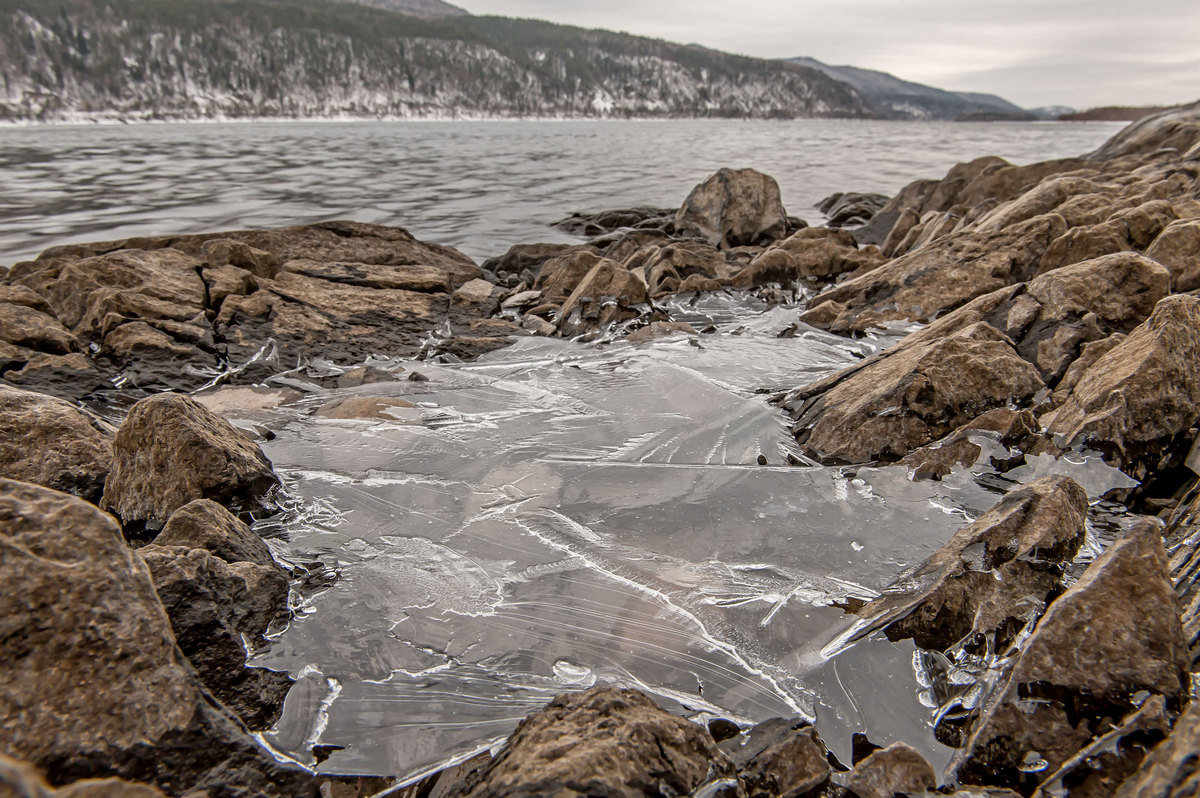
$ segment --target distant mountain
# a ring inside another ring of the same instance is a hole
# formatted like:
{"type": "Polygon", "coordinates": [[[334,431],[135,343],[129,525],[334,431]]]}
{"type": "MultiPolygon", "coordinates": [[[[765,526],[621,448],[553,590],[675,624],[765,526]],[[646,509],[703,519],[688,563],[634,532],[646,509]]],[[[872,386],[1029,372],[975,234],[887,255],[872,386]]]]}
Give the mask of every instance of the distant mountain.
{"type": "Polygon", "coordinates": [[[1030,113],[1043,120],[1055,120],[1063,116],[1076,113],[1076,109],[1069,106],[1059,105],[1052,105],[1028,109],[1030,113]]]}
{"type": "Polygon", "coordinates": [[[429,18],[452,16],[463,16],[469,13],[463,9],[440,0],[352,0],[360,4],[405,14],[429,18]]]}
{"type": "Polygon", "coordinates": [[[1105,106],[1085,110],[1060,114],[1057,118],[1062,121],[1102,121],[1133,122],[1150,115],[1160,113],[1168,109],[1170,107],[1158,106],[1130,107],[1126,106],[1105,106]]]}
{"type": "MultiPolygon", "coordinates": [[[[365,117],[727,117],[746,118],[859,117],[873,115],[856,89],[818,70],[780,61],[742,57],[645,38],[534,21],[462,14],[429,18],[329,0],[0,0],[0,120],[175,119],[365,117]]],[[[430,0],[370,0],[393,3],[429,8],[430,0]]]]}
{"type": "Polygon", "coordinates": [[[811,58],[799,57],[788,61],[822,71],[829,76],[852,85],[879,115],[887,118],[902,119],[1015,118],[1026,113],[1022,108],[998,96],[978,93],[948,91],[901,79],[885,72],[849,66],[831,66],[811,58]]]}

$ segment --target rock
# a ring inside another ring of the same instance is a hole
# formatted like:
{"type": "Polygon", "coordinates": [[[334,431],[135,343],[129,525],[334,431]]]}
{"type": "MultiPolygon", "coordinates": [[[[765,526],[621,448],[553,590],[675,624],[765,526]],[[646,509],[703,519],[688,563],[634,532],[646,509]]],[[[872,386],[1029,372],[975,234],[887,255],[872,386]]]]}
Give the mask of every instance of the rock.
{"type": "Polygon", "coordinates": [[[42,296],[28,287],[17,284],[8,284],[0,283],[0,303],[5,303],[23,306],[48,315],[52,315],[53,311],[42,296]]]}
{"type": "Polygon", "coordinates": [[[1181,454],[1176,450],[1200,414],[1200,298],[1174,294],[1159,302],[1150,317],[1085,371],[1060,408],[1041,419],[1058,447],[1082,444],[1105,453],[1106,457],[1138,480],[1161,469],[1181,454]]]}
{"type": "Polygon", "coordinates": [[[169,335],[141,321],[122,324],[104,336],[100,356],[111,360],[120,371],[129,386],[150,389],[161,389],[183,384],[199,385],[207,380],[198,376],[188,380],[184,372],[185,365],[190,363],[215,370],[217,363],[215,355],[177,341],[169,335]]]}
{"type": "Polygon", "coordinates": [[[131,409],[115,436],[113,466],[106,480],[101,506],[120,518],[127,531],[164,525],[172,513],[195,499],[205,498],[242,510],[257,508],[266,492],[279,483],[267,458],[248,436],[189,397],[179,394],[161,394],[139,401],[131,409]]]}
{"type": "Polygon", "coordinates": [[[265,279],[273,279],[280,265],[280,259],[270,252],[259,249],[239,241],[227,238],[215,238],[203,242],[200,246],[200,254],[207,267],[212,270],[237,269],[247,273],[254,277],[265,279]]]}
{"type": "Polygon", "coordinates": [[[526,308],[535,306],[541,303],[542,299],[542,292],[537,290],[528,290],[513,294],[505,298],[501,303],[501,307],[504,309],[526,308]]]}
{"type": "Polygon", "coordinates": [[[485,317],[492,315],[500,307],[500,298],[504,295],[504,290],[483,279],[476,279],[466,282],[454,292],[451,298],[452,305],[474,315],[485,317]]]}
{"type": "Polygon", "coordinates": [[[747,288],[772,283],[787,284],[798,279],[827,279],[851,272],[872,270],[883,263],[883,258],[875,247],[859,250],[853,238],[848,232],[828,230],[824,228],[808,228],[765,250],[745,268],[729,281],[732,286],[747,288]]]}
{"type": "Polygon", "coordinates": [[[32,357],[18,370],[4,372],[3,379],[12,385],[68,399],[77,399],[113,387],[112,382],[81,352],[67,355],[38,354],[32,357]]]}
{"type": "MultiPolygon", "coordinates": [[[[423,293],[445,293],[455,289],[453,274],[437,267],[420,264],[403,263],[399,264],[377,264],[350,262],[334,262],[303,259],[287,260],[281,267],[284,271],[340,285],[368,288],[402,290],[423,293]]],[[[463,285],[473,282],[468,279],[463,285]]]]}
{"type": "Polygon", "coordinates": [[[874,326],[897,320],[923,321],[955,309],[977,297],[1033,277],[1040,259],[1047,246],[1065,231],[1066,223],[1060,215],[1048,214],[999,230],[969,231],[943,238],[928,247],[909,253],[820,294],[809,302],[810,309],[829,301],[843,305],[844,309],[828,328],[836,332],[862,332],[874,326]]]}
{"type": "Polygon", "coordinates": [[[742,731],[741,727],[736,723],[725,718],[712,718],[707,724],[707,727],[714,740],[719,743],[732,738],[739,736],[742,731]]]}
{"type": "Polygon", "coordinates": [[[886,206],[891,199],[887,196],[873,193],[839,192],[827,197],[817,204],[818,210],[828,218],[827,226],[831,228],[842,228],[862,225],[870,221],[872,217],[886,206]]]}
{"type": "MultiPolygon", "coordinates": [[[[983,414],[964,425],[939,442],[922,447],[907,455],[899,461],[899,465],[908,467],[914,480],[933,478],[939,480],[953,471],[957,466],[970,467],[977,463],[983,451],[980,445],[971,440],[972,436],[987,435],[1006,447],[1016,447],[1024,451],[1031,449],[1036,442],[1041,428],[1031,411],[1018,411],[1007,408],[999,408],[983,414]]],[[[993,467],[1003,465],[993,460],[993,467]]]]}
{"type": "Polygon", "coordinates": [[[1200,102],[1177,107],[1161,113],[1146,117],[1128,126],[1087,157],[1096,160],[1109,160],[1131,155],[1149,153],[1166,148],[1173,148],[1181,155],[1200,143],[1200,102]]]}
{"type": "Polygon", "coordinates": [[[315,411],[314,415],[320,418],[381,420],[386,421],[419,424],[421,419],[419,407],[403,399],[388,397],[352,396],[335,399],[323,405],[315,411]]]}
{"type": "Polygon", "coordinates": [[[205,268],[200,272],[208,291],[208,303],[211,308],[219,311],[224,299],[230,296],[245,296],[251,294],[259,288],[260,282],[253,273],[246,269],[230,265],[205,268]]]}
{"type": "Polygon", "coordinates": [[[831,770],[826,747],[811,724],[798,718],[790,719],[777,718],[757,725],[740,737],[734,737],[721,745],[721,750],[728,755],[741,774],[748,798],[767,796],[782,798],[799,798],[803,796],[816,795],[818,790],[829,781],[831,770]]]}
{"type": "Polygon", "coordinates": [[[155,545],[165,547],[184,547],[190,549],[202,549],[228,563],[247,562],[267,567],[275,566],[275,561],[267,544],[244,523],[219,504],[207,499],[198,499],[187,504],[172,513],[163,529],[153,541],[155,545]]]}
{"type": "Polygon", "coordinates": [[[695,241],[673,242],[666,245],[653,244],[639,250],[623,262],[626,268],[642,277],[651,296],[663,296],[680,291],[682,283],[694,278],[711,282],[727,279],[738,271],[738,267],[728,261],[725,254],[703,242],[695,241]]]}
{"type": "Polygon", "coordinates": [[[1027,399],[1044,385],[1035,368],[1019,357],[1008,338],[982,321],[935,340],[916,342],[894,348],[886,357],[877,357],[810,386],[791,392],[782,402],[794,418],[793,432],[809,454],[828,462],[862,462],[899,459],[915,449],[940,438],[984,412],[1027,399]]]}
{"type": "Polygon", "coordinates": [[[677,213],[675,223],[677,230],[696,234],[722,249],[784,238],[787,231],[787,215],[783,207],[779,188],[775,180],[766,175],[751,169],[736,170],[721,169],[692,190],[677,213]]]}
{"type": "Polygon", "coordinates": [[[163,798],[162,793],[155,788],[118,779],[90,779],[76,782],[56,790],[46,784],[36,769],[27,763],[14,760],[0,753],[0,795],[4,798],[163,798]]]}
{"type": "Polygon", "coordinates": [[[585,692],[559,696],[544,709],[527,717],[488,767],[472,776],[455,794],[467,798],[538,794],[564,796],[575,795],[639,796],[686,795],[714,778],[736,778],[736,771],[705,729],[664,711],[642,693],[600,685],[585,692]]]}
{"type": "Polygon", "coordinates": [[[370,384],[375,384],[383,382],[392,382],[397,380],[397,376],[391,372],[372,366],[359,366],[342,373],[336,378],[335,383],[338,388],[352,388],[370,384]]]}
{"type": "Polygon", "coordinates": [[[573,250],[580,249],[580,245],[564,244],[518,244],[509,249],[505,255],[487,260],[483,264],[483,268],[494,273],[505,272],[518,275],[528,269],[536,273],[546,261],[564,255],[573,250]]]}
{"type": "Polygon", "coordinates": [[[233,414],[242,411],[269,410],[302,398],[303,394],[291,388],[272,388],[257,386],[223,386],[215,389],[195,394],[191,397],[211,411],[219,415],[233,414]]]}
{"type": "Polygon", "coordinates": [[[625,339],[632,343],[642,343],[659,338],[680,334],[687,335],[697,335],[697,331],[690,325],[686,323],[666,322],[660,322],[656,321],[629,334],[625,339]]]}
{"type": "Polygon", "coordinates": [[[289,585],[286,573],[275,563],[227,562],[200,548],[165,547],[156,543],[138,550],[150,570],[154,585],[168,616],[179,647],[197,671],[203,684],[251,730],[266,730],[278,720],[287,691],[293,682],[287,674],[246,666],[247,647],[261,646],[265,641],[264,634],[272,622],[287,615],[289,585]]]}
{"type": "Polygon", "coordinates": [[[91,502],[98,502],[113,459],[112,442],[114,430],[107,424],[65,401],[41,394],[0,386],[0,477],[32,483],[79,496],[91,502]]]}
{"type": "Polygon", "coordinates": [[[1098,341],[1081,343],[1079,356],[1073,361],[1055,387],[1055,400],[1057,404],[1061,404],[1069,394],[1089,368],[1126,338],[1124,334],[1116,333],[1098,341]]]}
{"type": "Polygon", "coordinates": [[[649,226],[659,229],[672,229],[676,209],[661,209],[649,207],[639,207],[625,210],[613,210],[590,214],[576,213],[565,219],[556,222],[551,226],[573,235],[589,238],[605,235],[623,228],[644,227],[649,226]]]}
{"type": "Polygon", "coordinates": [[[1190,219],[1173,222],[1167,226],[1151,244],[1145,252],[1146,256],[1164,265],[1170,272],[1174,290],[1180,292],[1194,291],[1200,287],[1200,220],[1190,219]]]}
{"type": "Polygon", "coordinates": [[[567,319],[572,310],[586,298],[590,298],[595,304],[605,297],[617,298],[622,305],[643,303],[648,300],[647,287],[639,278],[615,261],[604,259],[599,259],[584,276],[572,292],[563,302],[559,312],[560,321],[567,319]]]}
{"type": "Polygon", "coordinates": [[[176,642],[144,561],[126,546],[112,517],[79,499],[38,486],[0,479],[0,578],[7,588],[0,593],[0,670],[7,675],[0,686],[0,749],[41,769],[56,786],[94,777],[118,777],[152,784],[172,796],[197,789],[224,796],[317,796],[309,775],[283,767],[257,745],[198,685],[188,664],[177,653],[176,642]]]}
{"type": "Polygon", "coordinates": [[[1010,785],[1029,792],[1046,773],[1054,773],[1100,731],[1134,711],[1139,690],[1163,696],[1169,703],[1177,703],[1183,695],[1188,658],[1180,624],[1178,601],[1167,578],[1166,557],[1158,527],[1143,523],[1120,538],[1086,570],[1082,577],[1051,605],[1019,653],[1011,669],[984,703],[976,726],[950,766],[961,783],[1010,785]]]}
{"type": "Polygon", "coordinates": [[[1049,598],[1062,587],[1063,566],[1077,553],[1086,536],[1087,495],[1079,485],[1067,477],[1054,476],[1042,478],[1008,493],[1000,502],[963,529],[919,567],[857,613],[869,622],[860,634],[884,627],[890,641],[912,638],[919,648],[944,651],[970,635],[985,636],[987,652],[998,655],[1025,624],[1039,617],[1049,598]]]}
{"type": "Polygon", "coordinates": [[[0,302],[0,339],[16,346],[24,347],[52,354],[66,354],[79,350],[78,340],[54,318],[46,313],[23,305],[4,302],[0,302]]]}
{"type": "Polygon", "coordinates": [[[1136,773],[1129,777],[1115,793],[1115,798],[1192,798],[1200,793],[1200,770],[1196,766],[1196,752],[1200,750],[1200,702],[1194,700],[1189,708],[1179,717],[1170,736],[1147,756],[1136,773]]]}
{"type": "Polygon", "coordinates": [[[547,302],[559,304],[565,301],[589,272],[603,259],[592,249],[575,248],[560,256],[549,259],[541,266],[533,288],[540,291],[547,302]]]}
{"type": "Polygon", "coordinates": [[[1114,729],[1096,738],[1069,760],[1057,771],[1046,778],[1034,794],[1034,798],[1048,798],[1065,794],[1077,798],[1106,798],[1113,795],[1126,779],[1137,770],[1149,750],[1171,732],[1170,718],[1163,697],[1155,695],[1149,698],[1114,729]]]}
{"type": "Polygon", "coordinates": [[[859,798],[891,798],[895,795],[911,795],[933,790],[937,785],[937,779],[930,764],[913,748],[903,743],[895,743],[885,748],[874,752],[856,766],[853,771],[845,780],[845,788],[859,798]]]}

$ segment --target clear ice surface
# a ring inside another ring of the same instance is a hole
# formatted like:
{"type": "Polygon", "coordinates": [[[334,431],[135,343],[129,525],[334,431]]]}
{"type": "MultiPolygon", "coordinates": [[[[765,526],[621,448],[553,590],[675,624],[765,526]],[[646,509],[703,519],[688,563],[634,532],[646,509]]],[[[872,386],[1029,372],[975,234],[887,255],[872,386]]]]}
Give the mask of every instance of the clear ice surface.
{"type": "MultiPolygon", "coordinates": [[[[793,338],[777,336],[797,320],[794,308],[755,309],[716,297],[689,311],[694,323],[717,322],[715,334],[674,336],[639,345],[529,338],[470,364],[403,364],[429,377],[314,393],[270,416],[277,438],[263,446],[289,488],[285,511],[261,527],[281,560],[324,564],[337,579],[296,591],[297,617],[253,663],[297,675],[278,726],[261,738],[279,753],[315,766],[314,745],[337,749],[318,769],[345,774],[418,774],[504,739],[522,718],[558,693],[605,681],[642,688],[692,717],[719,715],[749,724],[782,715],[815,718],[830,747],[847,761],[850,732],[866,730],[879,745],[902,739],[919,746],[938,765],[946,753],[933,739],[912,670],[912,646],[869,637],[832,658],[821,652],[854,621],[833,604],[849,597],[868,599],[945,542],[958,528],[998,499],[966,470],[939,482],[911,482],[904,468],[860,469],[853,477],[833,468],[787,465],[798,452],[781,413],[757,390],[780,390],[820,379],[891,341],[850,341],[801,326],[793,338]],[[335,420],[310,416],[319,405],[346,395],[402,397],[420,407],[419,420],[335,420]]],[[[1053,462],[1038,462],[1031,472],[1053,471],[1053,462]]],[[[1094,481],[1112,470],[1093,464],[1094,481]]]]}

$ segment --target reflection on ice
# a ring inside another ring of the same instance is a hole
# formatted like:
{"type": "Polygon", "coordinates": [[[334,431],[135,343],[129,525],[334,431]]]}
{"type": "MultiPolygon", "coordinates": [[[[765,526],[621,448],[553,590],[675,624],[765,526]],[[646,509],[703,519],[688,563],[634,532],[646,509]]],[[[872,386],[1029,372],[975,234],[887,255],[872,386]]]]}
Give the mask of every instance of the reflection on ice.
{"type": "MultiPolygon", "coordinates": [[[[694,714],[715,713],[750,723],[779,715],[823,716],[826,737],[869,724],[880,743],[928,725],[911,683],[886,689],[887,680],[903,680],[912,651],[868,640],[831,664],[820,652],[851,625],[836,601],[871,597],[929,554],[996,497],[967,476],[913,484],[902,468],[864,469],[850,478],[835,469],[788,466],[800,456],[779,412],[753,392],[813,381],[873,351],[871,342],[849,342],[812,330],[778,338],[796,312],[778,308],[710,335],[671,337],[641,346],[528,339],[472,364],[419,366],[429,382],[397,381],[314,395],[278,412],[275,439],[265,447],[298,502],[285,511],[272,541],[284,558],[320,560],[339,574],[331,585],[301,592],[298,617],[256,664],[302,674],[268,743],[290,756],[314,764],[313,745],[337,747],[320,769],[344,773],[411,773],[494,743],[552,695],[603,680],[641,687],[694,714]],[[420,408],[420,423],[331,420],[309,415],[319,405],[347,395],[403,397],[420,408]]],[[[728,322],[710,307],[710,320],[728,322]]]]}

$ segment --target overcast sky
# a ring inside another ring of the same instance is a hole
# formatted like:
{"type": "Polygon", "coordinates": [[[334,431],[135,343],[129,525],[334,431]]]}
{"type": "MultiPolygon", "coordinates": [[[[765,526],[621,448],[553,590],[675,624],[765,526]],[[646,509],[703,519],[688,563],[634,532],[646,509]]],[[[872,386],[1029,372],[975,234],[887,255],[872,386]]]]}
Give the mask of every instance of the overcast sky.
{"type": "Polygon", "coordinates": [[[835,65],[845,64],[887,71],[900,77],[949,89],[996,93],[1024,107],[1058,104],[1074,106],[1173,104],[1200,99],[1200,0],[459,0],[454,3],[474,13],[537,18],[588,27],[601,27],[762,57],[810,56],[835,65]]]}

